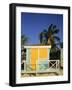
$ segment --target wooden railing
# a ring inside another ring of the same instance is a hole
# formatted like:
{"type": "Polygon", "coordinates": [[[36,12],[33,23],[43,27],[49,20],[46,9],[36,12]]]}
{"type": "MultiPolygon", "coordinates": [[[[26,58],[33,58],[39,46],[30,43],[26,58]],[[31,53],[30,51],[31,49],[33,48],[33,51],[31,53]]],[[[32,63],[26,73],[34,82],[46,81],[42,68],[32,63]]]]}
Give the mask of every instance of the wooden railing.
{"type": "Polygon", "coordinates": [[[45,70],[44,68],[44,73],[46,70],[46,72],[53,69],[54,70],[59,69],[59,60],[48,60],[48,63],[47,64],[43,64],[43,65],[40,70],[40,68],[39,68],[42,64],[37,64],[39,63],[35,64],[29,64],[25,62],[23,63],[24,65],[24,70],[21,71],[30,72],[40,72],[38,71],[43,72],[43,67],[46,66],[45,70]]]}
{"type": "Polygon", "coordinates": [[[53,68],[58,69],[59,67],[59,60],[49,60],[49,68],[53,68]]]}

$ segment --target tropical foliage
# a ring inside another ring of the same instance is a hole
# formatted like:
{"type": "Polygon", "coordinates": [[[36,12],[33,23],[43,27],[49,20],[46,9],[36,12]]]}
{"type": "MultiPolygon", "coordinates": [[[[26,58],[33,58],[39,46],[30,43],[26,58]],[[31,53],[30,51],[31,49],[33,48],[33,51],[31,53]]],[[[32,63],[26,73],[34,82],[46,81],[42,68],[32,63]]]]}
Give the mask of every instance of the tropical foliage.
{"type": "Polygon", "coordinates": [[[51,24],[48,29],[48,34],[47,32],[48,36],[48,45],[49,43],[52,47],[56,45],[57,44],[56,40],[57,40],[59,44],[60,40],[60,38],[56,35],[59,33],[59,29],[57,29],[56,25],[51,24]]]}
{"type": "Polygon", "coordinates": [[[21,37],[21,46],[25,45],[28,41],[28,37],[27,37],[23,34],[21,37]]]}
{"type": "Polygon", "coordinates": [[[50,55],[53,59],[54,57],[57,58],[54,56],[60,57],[60,51],[59,47],[61,46],[60,39],[58,36],[59,30],[58,28],[57,30],[57,26],[52,24],[48,27],[49,28],[44,30],[40,33],[39,37],[40,39],[40,43],[44,45],[51,45],[51,48],[50,55]]]}
{"type": "Polygon", "coordinates": [[[56,35],[59,33],[59,29],[57,29],[57,26],[52,24],[48,27],[47,31],[46,29],[41,32],[39,36],[40,40],[40,43],[46,45],[51,45],[53,47],[57,45],[59,42],[60,44],[60,38],[56,35]]]}
{"type": "Polygon", "coordinates": [[[43,30],[40,34],[39,37],[40,39],[40,43],[44,45],[47,45],[48,35],[47,34],[47,30],[43,30]]]}

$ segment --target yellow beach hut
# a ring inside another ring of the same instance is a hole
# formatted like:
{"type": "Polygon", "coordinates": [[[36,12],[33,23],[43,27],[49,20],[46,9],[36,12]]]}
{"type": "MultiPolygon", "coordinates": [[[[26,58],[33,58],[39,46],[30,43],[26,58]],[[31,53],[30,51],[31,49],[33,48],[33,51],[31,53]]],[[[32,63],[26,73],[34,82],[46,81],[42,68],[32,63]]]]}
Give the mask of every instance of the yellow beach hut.
{"type": "MultiPolygon", "coordinates": [[[[44,46],[36,45],[38,46],[34,45],[36,46],[24,46],[24,53],[25,59],[24,57],[25,61],[24,59],[25,64],[24,67],[25,69],[23,70],[28,70],[30,68],[32,71],[37,70],[38,70],[40,65],[42,66],[42,65],[46,63],[47,64],[49,59],[49,55],[51,47],[52,46],[44,46]]],[[[40,66],[40,68],[41,68],[41,67],[40,66]]]]}
{"type": "MultiPolygon", "coordinates": [[[[43,45],[31,45],[31,46],[24,46],[24,60],[22,60],[24,64],[24,68],[22,70],[23,73],[27,73],[28,72],[28,73],[31,73],[31,72],[33,73],[34,72],[34,73],[38,73],[38,72],[46,72],[49,69],[49,64],[50,64],[49,56],[50,57],[50,49],[51,49],[51,46],[50,45],[44,46],[43,45]]],[[[56,61],[53,60],[53,61],[50,62],[55,65],[56,61]],[[53,62],[53,63],[52,62],[53,62]],[[54,62],[55,62],[55,63],[54,62]]],[[[53,66],[53,65],[52,65],[53,66]]]]}

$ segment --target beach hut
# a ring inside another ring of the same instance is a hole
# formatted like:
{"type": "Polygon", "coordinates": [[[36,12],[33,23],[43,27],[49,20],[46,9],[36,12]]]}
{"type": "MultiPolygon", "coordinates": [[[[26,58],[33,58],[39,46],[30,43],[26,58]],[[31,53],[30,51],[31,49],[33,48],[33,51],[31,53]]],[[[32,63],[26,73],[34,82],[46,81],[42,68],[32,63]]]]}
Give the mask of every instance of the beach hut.
{"type": "Polygon", "coordinates": [[[51,46],[50,45],[46,46],[42,45],[32,45],[30,46],[24,46],[24,50],[23,48],[24,53],[24,55],[23,53],[24,59],[22,61],[23,66],[22,73],[41,73],[42,72],[43,73],[48,71],[48,70],[52,71],[49,69],[53,68],[51,69],[57,69],[59,64],[59,60],[50,60],[50,52],[51,46]]]}

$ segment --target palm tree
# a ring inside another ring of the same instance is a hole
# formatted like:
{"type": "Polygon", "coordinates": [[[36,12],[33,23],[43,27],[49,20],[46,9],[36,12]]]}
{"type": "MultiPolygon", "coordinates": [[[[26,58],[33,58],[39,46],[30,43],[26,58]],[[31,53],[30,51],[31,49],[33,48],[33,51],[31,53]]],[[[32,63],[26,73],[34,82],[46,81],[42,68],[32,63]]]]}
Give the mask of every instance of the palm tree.
{"type": "Polygon", "coordinates": [[[28,41],[28,37],[25,37],[27,36],[23,34],[21,37],[21,46],[24,46],[28,41]]]}
{"type": "Polygon", "coordinates": [[[47,31],[48,37],[48,44],[51,45],[52,49],[54,47],[56,47],[57,43],[60,43],[60,39],[56,34],[60,33],[59,32],[59,29],[57,29],[56,25],[51,24],[48,29],[48,33],[47,31]]]}
{"type": "MultiPolygon", "coordinates": [[[[59,33],[59,29],[57,29],[57,26],[52,24],[48,27],[48,30],[44,30],[40,33],[39,37],[40,35],[39,39],[40,37],[40,43],[46,45],[51,45],[50,55],[53,59],[55,55],[56,56],[58,52],[60,53],[60,48],[59,50],[60,42],[60,38],[56,35],[59,33]]],[[[61,55],[59,54],[58,54],[59,57],[61,55]]]]}
{"type": "Polygon", "coordinates": [[[50,59],[60,59],[60,47],[59,49],[60,45],[60,38],[56,35],[59,33],[59,29],[57,29],[57,26],[52,24],[51,24],[48,29],[48,34],[47,32],[48,36],[48,44],[52,45],[51,46],[50,55],[50,59]]]}
{"type": "Polygon", "coordinates": [[[21,69],[25,70],[24,69],[24,61],[26,57],[26,49],[24,49],[24,45],[28,42],[28,36],[27,38],[25,34],[24,33],[21,37],[21,69]]]}
{"type": "Polygon", "coordinates": [[[40,43],[46,45],[51,45],[52,49],[54,46],[55,48],[57,44],[60,43],[60,38],[57,36],[55,35],[58,34],[59,30],[60,29],[57,29],[56,25],[51,24],[48,28],[48,30],[44,29],[40,34],[39,36],[40,40],[40,43]],[[57,40],[58,43],[56,43],[57,40]]]}
{"type": "Polygon", "coordinates": [[[24,45],[28,42],[28,38],[24,35],[22,35],[21,38],[21,58],[24,58],[24,45]]]}

